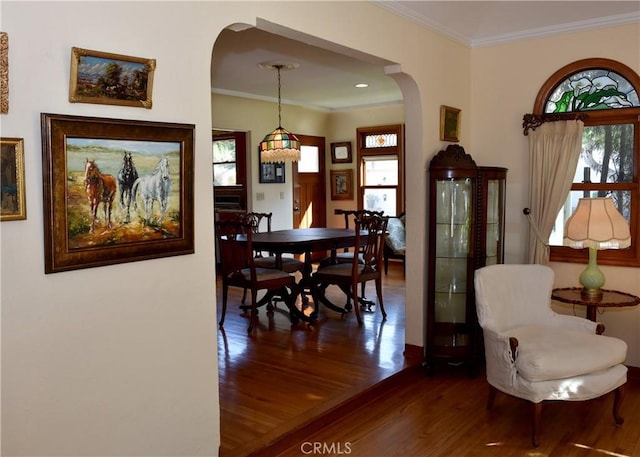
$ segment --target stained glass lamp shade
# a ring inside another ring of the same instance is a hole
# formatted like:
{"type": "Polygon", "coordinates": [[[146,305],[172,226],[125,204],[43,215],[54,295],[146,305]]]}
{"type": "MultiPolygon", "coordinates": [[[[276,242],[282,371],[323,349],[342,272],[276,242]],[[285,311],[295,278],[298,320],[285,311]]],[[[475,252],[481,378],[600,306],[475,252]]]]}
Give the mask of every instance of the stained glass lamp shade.
{"type": "Polygon", "coordinates": [[[604,249],[623,249],[629,247],[631,243],[630,231],[626,220],[617,210],[612,199],[608,198],[581,198],[575,211],[566,223],[564,239],[564,245],[574,248],[580,249],[585,247],[589,249],[589,262],[586,269],[580,274],[580,282],[583,287],[582,296],[596,301],[602,297],[601,287],[606,283],[604,275],[597,266],[597,251],[604,249]]]}
{"type": "Polygon", "coordinates": [[[272,132],[266,135],[260,144],[261,161],[265,163],[292,162],[300,160],[300,141],[296,136],[282,127],[281,122],[281,82],[280,73],[284,65],[273,65],[278,74],[278,127],[272,132]]]}

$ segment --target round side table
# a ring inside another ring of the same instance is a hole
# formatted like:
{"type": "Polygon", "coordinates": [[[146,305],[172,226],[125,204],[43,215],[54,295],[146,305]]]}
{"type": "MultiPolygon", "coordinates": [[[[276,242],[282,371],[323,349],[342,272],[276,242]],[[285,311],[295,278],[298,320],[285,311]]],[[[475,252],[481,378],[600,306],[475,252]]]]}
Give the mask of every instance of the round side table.
{"type": "Polygon", "coordinates": [[[589,300],[581,295],[582,287],[570,287],[568,288],[559,288],[553,289],[551,298],[561,302],[580,305],[587,307],[587,317],[589,320],[596,321],[597,311],[598,308],[635,306],[640,304],[640,297],[635,296],[627,293],[613,290],[608,290],[602,289],[603,294],[601,298],[597,300],[589,300]]]}

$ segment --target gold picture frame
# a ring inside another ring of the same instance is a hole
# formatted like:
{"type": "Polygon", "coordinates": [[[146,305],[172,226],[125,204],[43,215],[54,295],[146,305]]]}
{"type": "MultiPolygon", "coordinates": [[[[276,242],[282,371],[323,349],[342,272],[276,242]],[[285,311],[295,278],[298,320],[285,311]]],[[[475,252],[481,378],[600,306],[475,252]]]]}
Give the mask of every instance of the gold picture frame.
{"type": "Polygon", "coordinates": [[[72,47],[71,54],[70,86],[69,101],[73,103],[87,103],[141,107],[152,109],[152,96],[153,80],[156,64],[155,59],[149,59],[96,51],[72,47]]]}
{"type": "Polygon", "coordinates": [[[8,79],[9,76],[8,71],[8,34],[5,32],[0,32],[0,114],[7,114],[9,109],[9,102],[8,79]]]}
{"type": "Polygon", "coordinates": [[[461,110],[453,107],[442,105],[440,115],[440,140],[451,142],[459,142],[460,120],[461,110]]]}
{"type": "Polygon", "coordinates": [[[24,140],[21,138],[0,138],[0,145],[0,221],[22,220],[26,219],[25,181],[24,160],[24,140]]]}
{"type": "Polygon", "coordinates": [[[354,196],[353,187],[353,169],[349,169],[345,170],[330,170],[331,190],[331,200],[353,200],[354,196]]]}

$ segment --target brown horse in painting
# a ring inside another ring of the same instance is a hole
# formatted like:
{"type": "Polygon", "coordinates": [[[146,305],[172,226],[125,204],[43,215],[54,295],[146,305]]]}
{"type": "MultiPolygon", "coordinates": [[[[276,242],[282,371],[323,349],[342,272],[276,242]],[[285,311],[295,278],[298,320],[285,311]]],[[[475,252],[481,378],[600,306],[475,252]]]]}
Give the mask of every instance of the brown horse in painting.
{"type": "Polygon", "coordinates": [[[86,159],[85,168],[85,179],[84,181],[88,199],[91,208],[92,220],[90,231],[91,234],[96,226],[98,206],[102,201],[105,219],[108,228],[111,228],[111,213],[113,201],[116,195],[117,188],[115,179],[112,175],[106,174],[102,174],[93,160],[86,159]]]}

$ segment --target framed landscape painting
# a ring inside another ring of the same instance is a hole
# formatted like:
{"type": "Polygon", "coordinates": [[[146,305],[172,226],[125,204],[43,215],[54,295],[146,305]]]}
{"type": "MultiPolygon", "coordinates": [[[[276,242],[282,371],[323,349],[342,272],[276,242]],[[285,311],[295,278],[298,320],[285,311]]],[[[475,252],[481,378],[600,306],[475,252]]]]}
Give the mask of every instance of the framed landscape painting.
{"type": "Polygon", "coordinates": [[[440,140],[452,142],[459,142],[460,120],[460,109],[459,109],[443,105],[441,106],[440,121],[440,140]]]}
{"type": "Polygon", "coordinates": [[[24,140],[21,138],[1,138],[0,161],[0,221],[19,220],[26,219],[25,181],[24,158],[24,140]]]}
{"type": "Polygon", "coordinates": [[[344,170],[330,170],[331,194],[331,200],[353,200],[354,196],[353,191],[353,169],[348,169],[344,170]]]}
{"type": "Polygon", "coordinates": [[[70,116],[42,113],[41,118],[42,135],[45,254],[45,273],[50,273],[176,255],[194,253],[193,212],[193,159],[194,125],[70,116]]]}
{"type": "Polygon", "coordinates": [[[149,59],[89,50],[73,47],[71,54],[70,85],[69,102],[76,102],[142,107],[150,109],[152,105],[152,95],[153,79],[156,63],[155,59],[149,59]]]}

